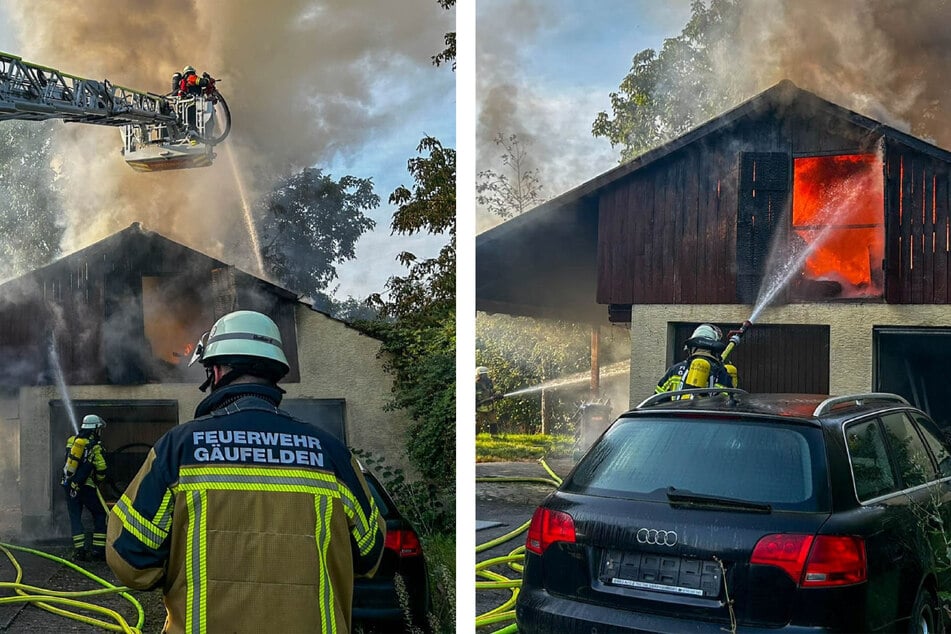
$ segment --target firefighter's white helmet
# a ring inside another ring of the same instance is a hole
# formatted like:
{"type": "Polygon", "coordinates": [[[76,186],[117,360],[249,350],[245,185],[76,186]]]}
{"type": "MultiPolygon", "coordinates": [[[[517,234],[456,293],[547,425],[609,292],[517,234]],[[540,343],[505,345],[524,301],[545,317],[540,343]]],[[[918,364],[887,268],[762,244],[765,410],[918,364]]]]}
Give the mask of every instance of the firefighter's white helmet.
{"type": "Polygon", "coordinates": [[[182,75],[187,75],[190,73],[196,73],[196,72],[195,68],[190,65],[188,65],[183,68],[182,75]]]}
{"type": "Polygon", "coordinates": [[[487,375],[489,371],[487,367],[483,366],[480,366],[476,368],[476,375],[477,379],[480,376],[487,375]]]}
{"type": "Polygon", "coordinates": [[[227,314],[216,321],[211,330],[203,335],[197,344],[189,365],[199,362],[207,366],[214,363],[233,366],[257,362],[280,367],[280,378],[289,371],[289,365],[283,350],[283,345],[278,326],[267,316],[256,311],[241,310],[227,314]]]}
{"type": "Polygon", "coordinates": [[[721,340],[722,336],[722,332],[717,326],[710,324],[702,324],[696,328],[691,336],[685,343],[684,349],[688,351],[696,349],[712,351],[718,353],[722,352],[726,345],[721,340]]]}
{"type": "Polygon", "coordinates": [[[710,324],[702,324],[696,328],[691,336],[691,339],[701,338],[719,341],[722,337],[722,331],[717,326],[710,324]]]}
{"type": "Polygon", "coordinates": [[[84,416],[81,426],[81,429],[88,429],[97,430],[105,427],[106,423],[99,415],[92,414],[84,416]]]}

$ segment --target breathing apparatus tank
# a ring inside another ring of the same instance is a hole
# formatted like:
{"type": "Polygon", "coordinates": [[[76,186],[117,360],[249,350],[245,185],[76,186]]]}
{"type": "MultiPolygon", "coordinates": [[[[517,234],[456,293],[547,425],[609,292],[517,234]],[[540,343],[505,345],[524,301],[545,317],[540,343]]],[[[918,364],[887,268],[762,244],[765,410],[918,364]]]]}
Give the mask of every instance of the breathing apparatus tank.
{"type": "Polygon", "coordinates": [[[738,371],[735,365],[729,363],[725,363],[724,366],[731,378],[732,387],[734,388],[738,387],[738,371]]]}
{"type": "Polygon", "coordinates": [[[63,478],[61,484],[69,489],[71,495],[75,496],[78,486],[82,486],[82,482],[77,482],[76,475],[82,465],[87,463],[85,459],[86,450],[89,444],[90,438],[83,436],[77,436],[74,440],[70,448],[63,471],[63,478]]]}
{"type": "Polygon", "coordinates": [[[685,375],[684,384],[684,389],[710,387],[709,382],[711,371],[711,364],[709,360],[701,356],[695,356],[691,361],[688,370],[685,375]]]}

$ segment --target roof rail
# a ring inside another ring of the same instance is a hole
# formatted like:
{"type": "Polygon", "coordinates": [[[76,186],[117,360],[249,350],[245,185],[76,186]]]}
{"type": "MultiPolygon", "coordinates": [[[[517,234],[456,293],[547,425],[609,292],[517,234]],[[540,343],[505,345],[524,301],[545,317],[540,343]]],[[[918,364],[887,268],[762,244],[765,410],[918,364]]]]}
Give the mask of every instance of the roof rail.
{"type": "Polygon", "coordinates": [[[639,409],[651,406],[661,402],[681,399],[684,395],[703,396],[715,396],[721,394],[728,394],[732,397],[738,395],[744,395],[749,393],[745,390],[734,388],[712,387],[706,387],[704,388],[695,388],[671,391],[655,394],[649,397],[636,406],[635,409],[639,409]]]}
{"type": "Polygon", "coordinates": [[[911,405],[906,399],[898,395],[890,393],[867,393],[861,394],[831,397],[821,402],[814,411],[813,416],[819,416],[828,413],[837,406],[847,403],[853,403],[857,406],[872,401],[892,402],[898,404],[911,405]]]}

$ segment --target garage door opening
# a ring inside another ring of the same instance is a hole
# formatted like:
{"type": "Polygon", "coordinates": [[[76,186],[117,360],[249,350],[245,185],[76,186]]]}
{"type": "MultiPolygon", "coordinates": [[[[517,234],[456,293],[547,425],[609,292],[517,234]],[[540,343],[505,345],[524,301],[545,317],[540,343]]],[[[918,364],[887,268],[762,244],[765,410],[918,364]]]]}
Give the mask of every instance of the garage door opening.
{"type": "Polygon", "coordinates": [[[951,354],[951,328],[909,328],[877,327],[873,330],[874,373],[873,384],[875,390],[899,394],[937,420],[951,423],[951,405],[944,396],[947,390],[947,377],[946,370],[947,360],[951,354]]]}
{"type": "MultiPolygon", "coordinates": [[[[108,422],[102,434],[102,441],[107,467],[107,479],[101,491],[107,503],[116,502],[144,462],[151,447],[167,431],[178,424],[178,402],[174,400],[79,400],[72,403],[78,425],[86,414],[97,414],[108,422]]],[[[68,527],[63,491],[60,483],[68,438],[75,433],[67,409],[62,400],[51,400],[50,405],[51,435],[51,452],[50,461],[53,511],[60,525],[68,527]]]]}

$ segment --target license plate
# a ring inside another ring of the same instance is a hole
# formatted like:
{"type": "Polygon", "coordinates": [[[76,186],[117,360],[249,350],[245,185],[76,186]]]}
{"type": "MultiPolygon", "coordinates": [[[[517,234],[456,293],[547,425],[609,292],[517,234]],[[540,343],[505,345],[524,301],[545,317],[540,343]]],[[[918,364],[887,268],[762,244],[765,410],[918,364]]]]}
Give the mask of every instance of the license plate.
{"type": "Polygon", "coordinates": [[[715,562],[672,556],[667,556],[645,553],[608,550],[603,556],[599,578],[601,582],[609,585],[707,598],[719,596],[722,576],[720,565],[715,562]]]}

